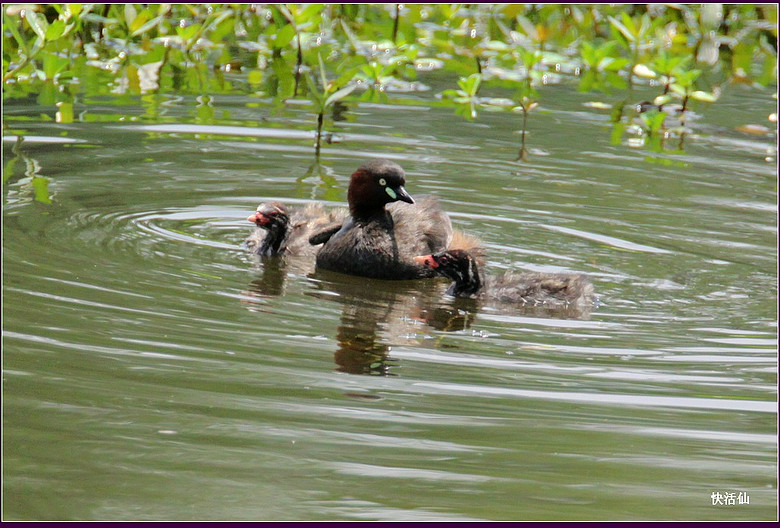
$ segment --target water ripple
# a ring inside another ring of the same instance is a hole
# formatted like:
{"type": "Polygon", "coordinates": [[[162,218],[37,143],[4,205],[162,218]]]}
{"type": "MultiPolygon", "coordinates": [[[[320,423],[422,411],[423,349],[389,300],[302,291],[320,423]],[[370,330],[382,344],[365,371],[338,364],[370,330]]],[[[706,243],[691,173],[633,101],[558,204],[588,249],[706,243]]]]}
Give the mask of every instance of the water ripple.
{"type": "Polygon", "coordinates": [[[444,383],[415,382],[414,386],[421,389],[428,389],[448,394],[461,395],[472,395],[512,397],[526,399],[539,399],[551,401],[565,401],[574,403],[627,406],[689,408],[719,410],[731,410],[768,413],[777,413],[777,402],[771,402],[706,398],[653,396],[649,395],[607,394],[543,391],[444,383]]]}

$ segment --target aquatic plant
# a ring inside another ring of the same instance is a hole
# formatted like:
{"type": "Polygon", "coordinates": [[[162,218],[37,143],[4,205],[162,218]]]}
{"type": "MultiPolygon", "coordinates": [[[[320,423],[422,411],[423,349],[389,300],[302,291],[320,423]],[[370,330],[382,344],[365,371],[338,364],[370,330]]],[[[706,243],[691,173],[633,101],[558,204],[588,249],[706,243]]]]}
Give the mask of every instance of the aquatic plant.
{"type": "MultiPolygon", "coordinates": [[[[652,102],[661,112],[672,103],[682,106],[682,127],[686,129],[685,114],[693,104],[717,104],[719,93],[733,84],[773,85],[777,79],[777,5],[706,5],[400,4],[111,4],[4,4],[3,21],[3,99],[35,95],[41,105],[58,105],[59,119],[74,120],[72,105],[80,93],[136,96],[173,93],[204,97],[237,92],[272,98],[280,105],[302,96],[313,102],[317,116],[315,152],[319,153],[324,115],[335,102],[403,100],[409,94],[429,89],[422,81],[436,72],[437,82],[450,78],[456,89],[443,89],[440,104],[449,105],[463,118],[478,119],[479,109],[522,113],[520,160],[527,158],[526,134],[529,112],[540,103],[544,85],[559,83],[574,85],[580,90],[618,96],[612,106],[613,135],[620,135],[636,116],[627,110],[638,104],[636,90],[660,89],[652,102]],[[324,73],[338,78],[326,83],[324,73]]],[[[654,116],[643,130],[677,132],[654,116]]]]}

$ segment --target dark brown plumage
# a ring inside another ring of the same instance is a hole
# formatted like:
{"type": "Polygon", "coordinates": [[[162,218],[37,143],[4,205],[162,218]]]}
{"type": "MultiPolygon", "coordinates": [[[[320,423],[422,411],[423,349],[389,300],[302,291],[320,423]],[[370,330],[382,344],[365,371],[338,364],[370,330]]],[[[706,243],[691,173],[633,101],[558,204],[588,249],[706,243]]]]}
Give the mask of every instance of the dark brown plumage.
{"type": "MultiPolygon", "coordinates": [[[[329,237],[318,253],[316,261],[319,268],[355,275],[384,279],[415,279],[434,276],[434,271],[414,261],[414,255],[442,251],[451,243],[453,232],[448,215],[441,209],[437,199],[432,196],[422,197],[416,203],[405,189],[405,175],[403,169],[395,163],[387,160],[377,159],[363,164],[352,175],[348,191],[350,217],[339,230],[329,237]]],[[[320,241],[324,237],[315,236],[312,241],[320,241]]]]}

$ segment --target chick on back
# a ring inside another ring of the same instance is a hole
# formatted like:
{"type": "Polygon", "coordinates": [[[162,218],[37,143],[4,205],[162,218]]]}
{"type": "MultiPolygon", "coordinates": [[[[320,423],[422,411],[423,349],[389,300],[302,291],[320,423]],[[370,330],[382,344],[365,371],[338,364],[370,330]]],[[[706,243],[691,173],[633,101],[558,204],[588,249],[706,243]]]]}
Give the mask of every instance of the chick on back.
{"type": "Polygon", "coordinates": [[[306,204],[303,208],[294,210],[291,217],[286,206],[277,200],[259,205],[255,213],[248,217],[248,221],[256,224],[259,228],[246,239],[245,245],[252,253],[263,256],[287,255],[300,256],[314,256],[317,250],[309,242],[309,238],[312,234],[335,227],[340,227],[349,214],[345,208],[338,208],[326,210],[321,204],[315,203],[306,204]]]}

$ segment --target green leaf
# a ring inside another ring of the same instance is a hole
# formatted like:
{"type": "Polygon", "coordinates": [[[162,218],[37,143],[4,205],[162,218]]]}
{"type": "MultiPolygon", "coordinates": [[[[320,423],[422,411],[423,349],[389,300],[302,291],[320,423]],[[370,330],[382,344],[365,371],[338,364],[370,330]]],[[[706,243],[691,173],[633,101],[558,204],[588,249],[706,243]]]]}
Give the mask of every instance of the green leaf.
{"type": "Polygon", "coordinates": [[[225,20],[229,17],[233,17],[233,11],[230,9],[225,9],[218,14],[215,18],[208,23],[207,27],[210,29],[218,26],[225,20]]]}
{"type": "Polygon", "coordinates": [[[762,65],[762,72],[758,81],[760,84],[765,86],[777,80],[777,56],[768,53],[764,57],[762,65]]]}
{"type": "Polygon", "coordinates": [[[627,80],[623,77],[616,73],[611,71],[606,73],[605,77],[607,82],[612,86],[619,89],[626,89],[628,86],[627,80]]]}
{"type": "Polygon", "coordinates": [[[78,16],[81,12],[82,8],[82,4],[66,4],[66,12],[69,13],[70,17],[78,17],[78,16]]]}
{"type": "Polygon", "coordinates": [[[640,40],[648,33],[652,26],[652,23],[650,18],[646,13],[641,16],[641,24],[637,31],[637,39],[640,40]]]}
{"type": "Polygon", "coordinates": [[[523,31],[528,37],[535,41],[538,41],[538,32],[536,27],[527,17],[520,15],[516,18],[523,31]]]}
{"type": "Polygon", "coordinates": [[[214,22],[209,25],[214,28],[209,38],[213,42],[220,42],[227,38],[228,36],[233,34],[235,25],[235,19],[232,15],[232,12],[224,13],[222,15],[230,15],[230,18],[222,18],[221,14],[214,22]]]}
{"type": "Polygon", "coordinates": [[[639,32],[634,21],[631,17],[626,11],[621,11],[621,17],[623,25],[630,31],[633,36],[637,37],[639,32]]]}
{"type": "Polygon", "coordinates": [[[598,63],[596,55],[595,47],[588,42],[583,40],[580,51],[583,62],[587,65],[591,67],[595,67],[598,63]]]}
{"type": "Polygon", "coordinates": [[[477,94],[482,77],[480,74],[475,73],[466,78],[459,79],[458,84],[465,93],[470,96],[474,96],[477,94]]]}
{"type": "MultiPolygon", "coordinates": [[[[342,86],[346,85],[353,79],[360,68],[356,66],[357,67],[346,68],[343,72],[333,83],[337,86],[342,86]]],[[[343,66],[338,69],[343,69],[343,66]]]]}
{"type": "Polygon", "coordinates": [[[66,27],[65,21],[58,19],[51,23],[46,31],[45,37],[47,41],[53,41],[58,39],[64,34],[66,27]]]}
{"type": "Polygon", "coordinates": [[[461,97],[467,95],[462,91],[460,90],[448,89],[441,92],[442,97],[446,98],[450,98],[452,99],[461,97]]]}
{"type": "Polygon", "coordinates": [[[326,71],[323,60],[321,54],[318,53],[319,70],[320,74],[321,85],[323,90],[327,90],[328,81],[326,71]]]}
{"type": "Polygon", "coordinates": [[[629,42],[635,41],[635,37],[632,31],[622,23],[613,17],[609,15],[608,19],[612,26],[616,28],[629,42]]]}
{"type": "Polygon", "coordinates": [[[31,10],[26,13],[25,17],[30,26],[39,38],[45,41],[46,39],[46,32],[48,29],[49,25],[44,15],[35,12],[31,10]]]}
{"type": "Polygon", "coordinates": [[[124,16],[127,28],[131,28],[134,21],[137,15],[137,12],[132,4],[126,3],[124,6],[124,16]]]}
{"type": "Polygon", "coordinates": [[[701,74],[701,70],[690,70],[688,71],[680,72],[677,74],[675,84],[679,85],[683,87],[692,87],[695,81],[701,74]]]}
{"type": "Polygon", "coordinates": [[[202,25],[198,23],[195,23],[183,28],[177,26],[176,30],[179,37],[186,41],[193,39],[198,33],[202,25]]]}
{"type": "Polygon", "coordinates": [[[744,42],[739,42],[733,47],[732,64],[733,72],[741,75],[739,76],[746,76],[750,74],[753,58],[754,45],[744,42]]]}
{"type": "Polygon", "coordinates": [[[23,52],[25,56],[29,56],[29,49],[27,41],[23,38],[19,32],[16,22],[10,19],[10,18],[7,14],[5,9],[3,9],[3,26],[9,28],[9,29],[17,42],[19,49],[23,52]]]}
{"type": "Polygon", "coordinates": [[[697,100],[707,102],[717,102],[715,95],[709,92],[699,91],[695,91],[690,94],[690,98],[697,100]]]}
{"type": "Polygon", "coordinates": [[[317,17],[325,7],[323,4],[309,4],[297,14],[298,16],[297,18],[303,23],[313,21],[317,19],[317,17]]]}
{"type": "Polygon", "coordinates": [[[329,107],[333,103],[340,100],[348,95],[358,87],[354,84],[345,87],[339,90],[332,94],[326,99],[324,103],[324,107],[329,107]]]}
{"type": "Polygon", "coordinates": [[[599,63],[599,69],[605,71],[618,71],[629,64],[630,60],[626,58],[622,58],[604,57],[599,63]]]}
{"type": "MultiPolygon", "coordinates": [[[[145,33],[151,29],[151,28],[155,27],[163,20],[163,16],[160,16],[153,18],[139,27],[132,31],[131,36],[137,36],[145,33]]],[[[134,21],[134,27],[141,18],[140,16],[134,21]]]]}
{"type": "Polygon", "coordinates": [[[273,44],[274,48],[278,49],[286,47],[292,41],[295,36],[295,29],[292,24],[288,24],[283,27],[276,33],[276,37],[273,44]]]}
{"type": "Polygon", "coordinates": [[[35,56],[37,53],[41,51],[45,44],[45,38],[37,37],[30,52],[30,56],[35,56]]]}
{"type": "Polygon", "coordinates": [[[152,18],[151,13],[149,9],[143,9],[134,19],[131,24],[128,25],[128,29],[129,29],[131,33],[134,32],[142,26],[152,18]]]}
{"type": "Polygon", "coordinates": [[[315,111],[319,113],[323,111],[325,107],[324,100],[324,96],[322,92],[321,93],[313,80],[309,74],[305,76],[309,89],[309,97],[315,105],[315,111]]]}
{"type": "Polygon", "coordinates": [[[280,97],[284,98],[292,96],[294,92],[294,86],[295,82],[291,67],[283,57],[275,57],[271,62],[271,66],[275,74],[278,84],[274,95],[280,97]]]}

